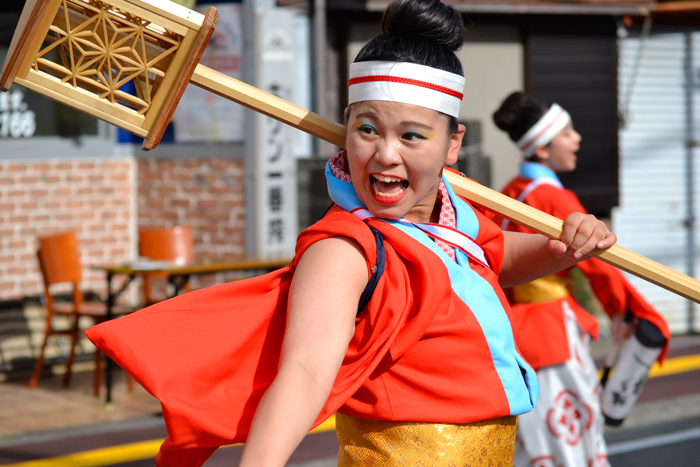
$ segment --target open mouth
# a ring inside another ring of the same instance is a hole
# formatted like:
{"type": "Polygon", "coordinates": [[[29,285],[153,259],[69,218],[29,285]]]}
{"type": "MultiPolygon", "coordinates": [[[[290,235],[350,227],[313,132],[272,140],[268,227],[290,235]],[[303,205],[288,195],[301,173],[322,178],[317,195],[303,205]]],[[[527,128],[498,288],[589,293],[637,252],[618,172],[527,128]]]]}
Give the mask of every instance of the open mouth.
{"type": "Polygon", "coordinates": [[[405,191],[409,184],[407,180],[401,178],[390,176],[386,176],[378,174],[371,174],[370,179],[374,192],[378,197],[388,199],[395,198],[401,195],[405,191]]]}

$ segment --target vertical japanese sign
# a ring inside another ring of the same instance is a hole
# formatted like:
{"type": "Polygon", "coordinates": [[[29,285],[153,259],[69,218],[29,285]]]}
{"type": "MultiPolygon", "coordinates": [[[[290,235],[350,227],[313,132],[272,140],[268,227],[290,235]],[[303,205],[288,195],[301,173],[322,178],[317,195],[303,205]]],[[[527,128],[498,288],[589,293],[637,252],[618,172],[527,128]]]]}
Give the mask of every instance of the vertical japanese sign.
{"type": "MultiPolygon", "coordinates": [[[[296,165],[291,145],[291,127],[258,113],[256,117],[256,168],[255,172],[257,209],[257,254],[262,257],[293,257],[297,231],[296,165]]],[[[294,82],[294,12],[282,9],[264,9],[257,12],[257,69],[256,86],[265,91],[286,100],[291,100],[294,82]]]]}

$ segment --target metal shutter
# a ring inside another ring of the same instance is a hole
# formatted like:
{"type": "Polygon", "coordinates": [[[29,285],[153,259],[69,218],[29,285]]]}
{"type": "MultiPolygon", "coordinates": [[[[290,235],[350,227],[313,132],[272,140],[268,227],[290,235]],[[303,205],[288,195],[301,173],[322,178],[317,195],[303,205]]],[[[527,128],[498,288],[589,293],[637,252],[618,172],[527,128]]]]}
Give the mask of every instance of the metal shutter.
{"type": "MultiPolygon", "coordinates": [[[[686,125],[688,121],[687,109],[685,65],[687,47],[686,40],[691,35],[678,32],[651,34],[646,41],[639,63],[638,73],[630,95],[629,90],[640,45],[639,37],[627,37],[619,41],[619,95],[622,109],[627,111],[619,134],[620,148],[620,206],[613,211],[613,227],[621,245],[677,270],[687,273],[688,238],[685,223],[688,216],[686,125]]],[[[650,302],[668,319],[673,333],[689,332],[689,301],[632,276],[631,281],[650,302]]],[[[692,38],[696,44],[692,59],[695,64],[700,64],[700,35],[692,38]]],[[[696,113],[699,109],[696,91],[692,106],[696,113]]],[[[697,168],[697,150],[693,156],[697,168]]],[[[698,307],[694,305],[694,314],[697,315],[698,307]]],[[[695,216],[699,215],[696,202],[695,216]]],[[[694,328],[698,329],[696,316],[694,328]]]]}

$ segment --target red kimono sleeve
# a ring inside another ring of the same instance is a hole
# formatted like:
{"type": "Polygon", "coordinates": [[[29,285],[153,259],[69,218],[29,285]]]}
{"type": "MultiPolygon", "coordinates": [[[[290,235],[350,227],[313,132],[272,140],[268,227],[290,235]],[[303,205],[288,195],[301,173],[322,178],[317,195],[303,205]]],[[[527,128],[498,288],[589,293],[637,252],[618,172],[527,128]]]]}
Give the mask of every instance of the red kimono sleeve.
{"type": "MultiPolygon", "coordinates": [[[[297,243],[297,255],[289,267],[258,277],[194,291],[157,304],[122,318],[88,328],[87,335],[93,343],[129,373],[150,393],[160,400],[168,434],[156,458],[158,467],[194,467],[202,465],[218,446],[245,441],[255,411],[262,396],[276,375],[286,323],[287,299],[295,265],[305,250],[316,241],[336,235],[350,236],[362,246],[370,268],[376,264],[376,242],[370,228],[354,216],[335,210],[301,235],[297,243]]],[[[380,304],[370,307],[368,319],[374,326],[363,326],[362,342],[349,350],[329,397],[314,426],[331,416],[358,389],[388,351],[405,314],[401,301],[395,300],[396,304],[378,313],[380,304]]]]}

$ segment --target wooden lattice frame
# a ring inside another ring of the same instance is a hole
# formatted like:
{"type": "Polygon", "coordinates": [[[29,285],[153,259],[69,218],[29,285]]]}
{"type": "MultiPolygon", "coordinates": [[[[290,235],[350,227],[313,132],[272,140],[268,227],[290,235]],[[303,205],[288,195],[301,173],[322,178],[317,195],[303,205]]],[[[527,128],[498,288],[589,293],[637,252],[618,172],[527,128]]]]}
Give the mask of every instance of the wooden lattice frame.
{"type": "Polygon", "coordinates": [[[70,82],[73,86],[92,91],[112,103],[118,102],[135,109],[142,116],[150,107],[159,81],[165,76],[164,71],[169,64],[162,61],[177,52],[183,37],[163,29],[155,27],[148,22],[101,2],[84,2],[73,0],[62,0],[56,19],[50,27],[44,46],[38,53],[32,66],[35,71],[43,71],[60,79],[62,83],[70,82]],[[47,58],[49,53],[56,48],[60,54],[60,64],[47,58]],[[137,97],[120,89],[134,81],[137,97]],[[76,23],[75,19],[82,19],[81,23],[76,23]]]}
{"type": "Polygon", "coordinates": [[[203,15],[181,7],[167,0],[29,0],[24,9],[0,79],[0,89],[7,89],[14,82],[145,138],[144,150],[156,146],[175,108],[214,29],[218,15],[213,7],[203,15]]]}

